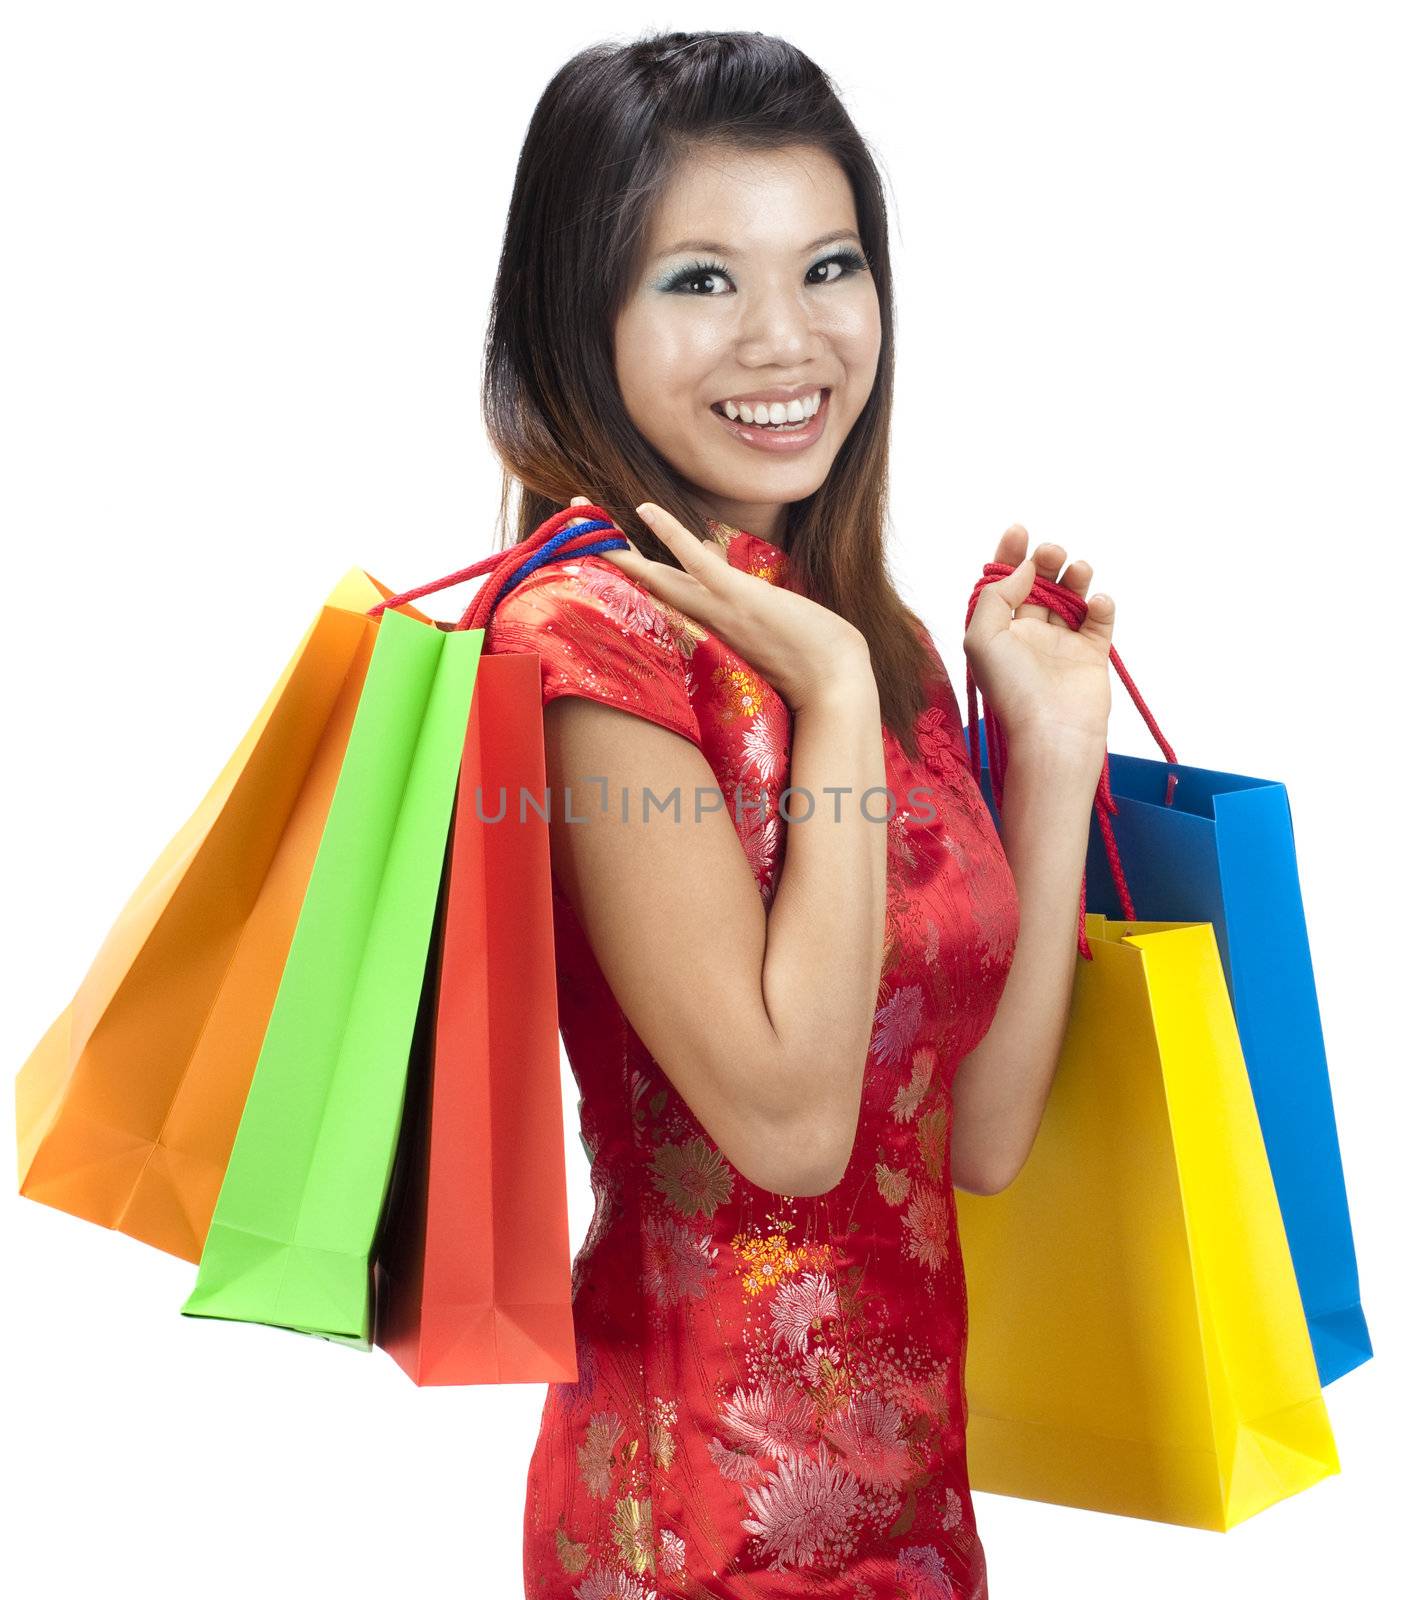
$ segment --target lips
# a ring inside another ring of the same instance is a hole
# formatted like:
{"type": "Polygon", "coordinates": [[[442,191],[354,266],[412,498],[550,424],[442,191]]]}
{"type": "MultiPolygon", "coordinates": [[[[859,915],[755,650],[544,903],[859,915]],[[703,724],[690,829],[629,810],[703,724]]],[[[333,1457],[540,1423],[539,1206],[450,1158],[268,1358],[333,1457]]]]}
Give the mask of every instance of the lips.
{"type": "MultiPolygon", "coordinates": [[[[726,407],[728,400],[738,405],[745,403],[753,409],[760,404],[771,405],[778,403],[787,405],[790,401],[785,398],[777,396],[774,400],[739,400],[730,396],[712,404],[710,409],[723,418],[740,422],[739,418],[733,419],[727,418],[726,407]]],[[[819,396],[819,405],[813,415],[818,415],[819,410],[822,410],[830,392],[829,388],[824,386],[815,386],[806,389],[788,399],[803,399],[817,392],[819,396]]],[[[757,424],[753,422],[743,426],[774,426],[774,424],[757,424]]],[[[789,424],[790,427],[798,424],[789,424]]]]}
{"type": "Polygon", "coordinates": [[[801,452],[811,447],[824,434],[829,409],[830,389],[821,389],[820,405],[814,414],[803,423],[780,428],[729,419],[716,405],[710,409],[735,441],[744,446],[764,453],[783,454],[801,452]]]}

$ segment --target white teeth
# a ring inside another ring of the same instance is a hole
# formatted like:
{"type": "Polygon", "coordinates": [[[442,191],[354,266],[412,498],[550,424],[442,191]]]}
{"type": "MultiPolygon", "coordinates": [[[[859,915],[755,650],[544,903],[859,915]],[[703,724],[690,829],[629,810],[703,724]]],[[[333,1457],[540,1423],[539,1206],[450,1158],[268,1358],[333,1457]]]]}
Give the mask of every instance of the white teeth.
{"type": "Polygon", "coordinates": [[[756,403],[755,407],[746,402],[737,403],[731,400],[724,401],[724,412],[728,419],[750,425],[774,426],[779,425],[791,425],[810,419],[820,407],[823,392],[816,391],[807,396],[787,402],[756,403]]]}

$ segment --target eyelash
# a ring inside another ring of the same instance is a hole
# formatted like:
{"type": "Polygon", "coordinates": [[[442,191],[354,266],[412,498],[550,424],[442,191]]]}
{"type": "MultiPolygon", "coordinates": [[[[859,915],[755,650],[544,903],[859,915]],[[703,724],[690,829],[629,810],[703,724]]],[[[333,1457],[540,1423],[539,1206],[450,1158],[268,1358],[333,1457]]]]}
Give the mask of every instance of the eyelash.
{"type": "MultiPolygon", "coordinates": [[[[715,275],[730,278],[726,268],[719,262],[698,260],[680,269],[666,280],[663,286],[665,292],[675,292],[681,290],[682,286],[696,279],[711,275],[715,275]]],[[[833,261],[839,262],[845,269],[844,275],[870,270],[865,257],[856,250],[850,248],[835,252],[814,263],[809,271],[833,261]]],[[[701,298],[716,298],[716,295],[698,294],[690,297],[701,298]]],[[[840,282],[839,278],[827,281],[840,282]]]]}

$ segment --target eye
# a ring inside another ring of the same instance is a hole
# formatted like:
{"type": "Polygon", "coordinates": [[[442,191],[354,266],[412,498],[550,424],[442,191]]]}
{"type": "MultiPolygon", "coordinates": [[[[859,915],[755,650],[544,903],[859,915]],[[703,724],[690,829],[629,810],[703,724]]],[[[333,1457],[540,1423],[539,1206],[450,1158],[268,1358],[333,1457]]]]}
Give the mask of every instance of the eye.
{"type": "Polygon", "coordinates": [[[841,274],[832,274],[819,281],[823,283],[838,282],[840,277],[868,270],[868,263],[862,254],[852,249],[845,249],[829,256],[818,262],[810,269],[810,273],[837,263],[844,269],[841,274]]]}
{"type": "MultiPolygon", "coordinates": [[[[664,286],[666,291],[692,293],[691,284],[723,279],[729,281],[725,268],[718,262],[696,261],[681,269],[667,280],[664,286]]],[[[697,297],[717,297],[709,291],[703,289],[697,297]]]]}

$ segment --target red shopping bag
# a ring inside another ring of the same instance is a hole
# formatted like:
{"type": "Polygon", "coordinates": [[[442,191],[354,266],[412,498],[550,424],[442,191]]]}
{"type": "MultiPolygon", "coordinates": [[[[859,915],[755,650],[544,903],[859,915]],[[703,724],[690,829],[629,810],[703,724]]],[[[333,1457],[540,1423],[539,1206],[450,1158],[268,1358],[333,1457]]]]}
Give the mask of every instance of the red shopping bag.
{"type": "Polygon", "coordinates": [[[399,1191],[390,1201],[377,1268],[377,1339],[418,1385],[576,1381],[548,832],[543,810],[545,774],[539,661],[531,655],[483,656],[463,755],[438,931],[416,1057],[416,1102],[406,1108],[399,1191]]]}
{"type": "MultiPolygon", "coordinates": [[[[483,655],[465,745],[436,936],[430,957],[397,1165],[377,1244],[375,1338],[418,1385],[576,1381],[560,1069],[540,661],[531,654],[483,655]]],[[[459,624],[480,627],[517,574],[547,561],[625,545],[598,507],[580,507],[551,517],[527,542],[401,597],[410,600],[497,567],[459,624]],[[603,519],[574,527],[565,524],[580,516],[603,519]]]]}

